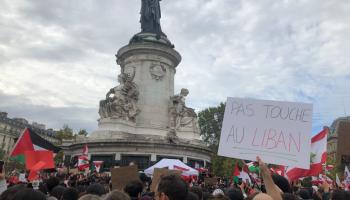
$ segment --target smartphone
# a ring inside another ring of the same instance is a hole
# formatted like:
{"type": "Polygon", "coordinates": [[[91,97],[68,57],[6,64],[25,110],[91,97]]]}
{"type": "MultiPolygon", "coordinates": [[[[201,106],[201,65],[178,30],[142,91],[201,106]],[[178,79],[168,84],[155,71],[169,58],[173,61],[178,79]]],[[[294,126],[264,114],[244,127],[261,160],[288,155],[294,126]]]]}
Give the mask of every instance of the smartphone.
{"type": "Polygon", "coordinates": [[[238,185],[241,185],[242,183],[242,178],[239,178],[238,181],[238,185]]]}
{"type": "Polygon", "coordinates": [[[4,172],[3,171],[4,163],[4,161],[0,160],[0,173],[4,172]]]}

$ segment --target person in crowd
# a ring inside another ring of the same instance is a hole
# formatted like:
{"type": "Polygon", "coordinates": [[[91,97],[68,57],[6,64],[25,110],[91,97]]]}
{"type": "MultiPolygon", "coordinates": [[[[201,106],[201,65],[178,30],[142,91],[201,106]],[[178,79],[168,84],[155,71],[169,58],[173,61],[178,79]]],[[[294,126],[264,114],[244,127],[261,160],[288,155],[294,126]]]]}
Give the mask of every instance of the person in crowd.
{"type": "Polygon", "coordinates": [[[239,189],[233,188],[231,188],[226,191],[226,196],[231,200],[244,200],[244,197],[242,191],[239,189]]]}
{"type": "Polygon", "coordinates": [[[52,176],[46,180],[45,183],[47,190],[49,194],[51,193],[54,187],[58,186],[60,181],[59,180],[57,177],[52,176]]]}
{"type": "Polygon", "coordinates": [[[187,200],[199,200],[198,196],[194,193],[189,191],[187,196],[186,199],[187,200]]]}
{"type": "Polygon", "coordinates": [[[155,195],[155,199],[158,200],[182,200],[186,199],[188,192],[188,187],[187,183],[178,176],[174,175],[170,175],[162,177],[158,185],[156,194],[155,195]]]}
{"type": "Polygon", "coordinates": [[[105,188],[103,187],[104,186],[98,183],[95,183],[90,185],[87,188],[86,192],[87,194],[91,194],[96,195],[101,197],[102,196],[106,194],[105,188]]]}
{"type": "Polygon", "coordinates": [[[138,200],[141,196],[141,194],[143,190],[143,186],[142,182],[138,181],[132,181],[128,183],[124,188],[124,192],[128,194],[130,196],[131,200],[138,200]]]}
{"type": "Polygon", "coordinates": [[[126,194],[122,192],[115,190],[113,191],[107,195],[108,196],[104,199],[107,200],[131,200],[131,198],[126,194]]]}
{"type": "Polygon", "coordinates": [[[60,185],[59,185],[55,187],[54,187],[51,192],[50,195],[52,197],[56,198],[57,200],[61,200],[64,190],[66,190],[66,188],[60,185]]]}
{"type": "Polygon", "coordinates": [[[41,192],[33,189],[27,188],[24,189],[19,191],[18,191],[14,196],[13,200],[46,200],[46,195],[41,192]]]}
{"type": "Polygon", "coordinates": [[[2,192],[0,196],[0,200],[13,200],[16,193],[17,193],[22,190],[26,189],[26,186],[23,184],[20,184],[12,186],[3,192],[2,192]]]}
{"type": "Polygon", "coordinates": [[[78,191],[74,188],[66,188],[63,193],[62,196],[61,200],[78,200],[79,196],[79,195],[78,191]]]}
{"type": "Polygon", "coordinates": [[[83,195],[83,196],[78,199],[80,200],[101,200],[103,199],[99,197],[99,196],[91,194],[87,194],[83,195]]]}
{"type": "Polygon", "coordinates": [[[203,192],[202,188],[197,186],[194,186],[190,188],[189,191],[192,192],[197,195],[197,196],[199,200],[203,200],[203,192]]]}

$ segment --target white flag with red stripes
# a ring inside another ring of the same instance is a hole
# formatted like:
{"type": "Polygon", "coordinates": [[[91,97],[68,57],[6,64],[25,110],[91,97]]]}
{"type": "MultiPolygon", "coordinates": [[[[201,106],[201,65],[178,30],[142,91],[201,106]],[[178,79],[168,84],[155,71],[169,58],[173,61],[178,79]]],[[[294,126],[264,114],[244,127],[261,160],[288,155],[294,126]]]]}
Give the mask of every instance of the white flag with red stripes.
{"type": "Polygon", "coordinates": [[[323,164],[325,164],[327,159],[327,140],[328,128],[325,128],[311,139],[311,160],[310,169],[306,170],[307,169],[295,168],[289,168],[286,173],[287,177],[292,181],[302,177],[311,176],[318,176],[323,170],[323,164]]]}

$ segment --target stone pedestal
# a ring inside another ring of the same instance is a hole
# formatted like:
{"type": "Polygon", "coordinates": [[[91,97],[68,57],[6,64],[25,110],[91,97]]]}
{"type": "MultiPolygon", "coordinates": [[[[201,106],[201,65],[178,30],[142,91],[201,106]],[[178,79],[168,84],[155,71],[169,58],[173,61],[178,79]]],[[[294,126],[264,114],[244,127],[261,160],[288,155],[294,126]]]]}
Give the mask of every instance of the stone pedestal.
{"type": "Polygon", "coordinates": [[[135,70],[135,74],[134,81],[138,87],[140,93],[137,105],[141,111],[136,118],[136,127],[166,129],[168,126],[168,109],[170,96],[174,95],[174,77],[176,70],[175,70],[181,59],[181,57],[179,53],[173,49],[160,44],[146,43],[147,44],[140,43],[142,44],[134,44],[125,46],[118,51],[117,58],[117,62],[125,73],[131,73],[135,70]]]}

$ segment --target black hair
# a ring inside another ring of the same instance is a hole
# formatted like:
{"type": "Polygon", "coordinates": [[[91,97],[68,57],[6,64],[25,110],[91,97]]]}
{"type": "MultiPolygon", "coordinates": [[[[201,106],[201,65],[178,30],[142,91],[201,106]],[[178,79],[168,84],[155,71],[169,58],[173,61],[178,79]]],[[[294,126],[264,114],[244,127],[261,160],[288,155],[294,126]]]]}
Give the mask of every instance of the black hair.
{"type": "Polygon", "coordinates": [[[192,192],[196,194],[198,196],[199,200],[202,200],[203,198],[203,192],[202,188],[197,186],[194,186],[190,188],[190,192],[192,192]]]}
{"type": "Polygon", "coordinates": [[[186,199],[188,192],[188,187],[187,183],[178,176],[174,175],[170,175],[162,177],[158,185],[158,192],[159,194],[164,193],[169,199],[170,200],[182,200],[186,199]]]}
{"type": "Polygon", "coordinates": [[[93,183],[95,184],[92,184],[88,186],[86,191],[88,195],[89,194],[93,194],[98,196],[102,196],[102,195],[106,194],[105,188],[103,187],[104,186],[98,183],[93,183]]]}
{"type": "Polygon", "coordinates": [[[128,194],[131,197],[137,197],[142,193],[143,189],[143,184],[139,181],[130,181],[124,188],[124,192],[128,194]]]}
{"type": "Polygon", "coordinates": [[[292,190],[288,180],[284,177],[280,175],[276,174],[274,174],[273,173],[272,178],[274,182],[283,192],[284,193],[292,193],[292,190]]]}
{"type": "Polygon", "coordinates": [[[49,193],[51,193],[52,189],[58,185],[59,185],[60,182],[58,178],[56,177],[50,177],[50,178],[46,180],[45,185],[46,183],[46,187],[49,193]]]}
{"type": "Polygon", "coordinates": [[[60,200],[64,191],[66,188],[60,185],[59,185],[55,187],[54,187],[51,192],[50,195],[54,197],[55,197],[60,200]]]}
{"type": "Polygon", "coordinates": [[[79,196],[78,191],[74,188],[66,188],[63,193],[62,196],[62,200],[78,200],[79,196]]]}
{"type": "Polygon", "coordinates": [[[34,189],[27,188],[22,190],[21,190],[15,194],[14,198],[12,199],[15,200],[46,200],[46,197],[42,192],[34,190],[34,189]]]}
{"type": "Polygon", "coordinates": [[[0,200],[12,200],[17,192],[21,191],[22,190],[26,189],[26,186],[22,184],[18,184],[20,185],[15,185],[11,187],[10,187],[6,190],[0,195],[0,200]]]}
{"type": "Polygon", "coordinates": [[[231,200],[243,200],[244,198],[243,194],[241,190],[236,188],[232,188],[234,189],[230,189],[226,191],[226,196],[231,200]]]}

